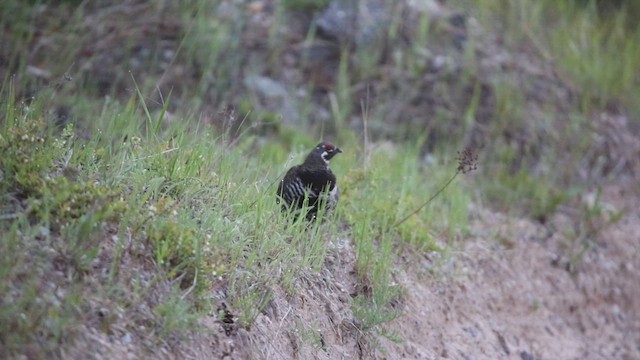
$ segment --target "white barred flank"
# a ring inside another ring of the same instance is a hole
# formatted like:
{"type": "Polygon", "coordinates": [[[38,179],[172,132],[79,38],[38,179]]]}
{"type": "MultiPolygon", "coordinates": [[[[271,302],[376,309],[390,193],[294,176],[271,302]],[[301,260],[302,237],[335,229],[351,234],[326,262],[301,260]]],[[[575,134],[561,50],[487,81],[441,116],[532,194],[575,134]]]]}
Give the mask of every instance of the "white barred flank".
{"type": "Polygon", "coordinates": [[[331,191],[318,194],[313,190],[309,188],[305,188],[302,181],[298,176],[294,179],[286,183],[283,183],[282,192],[280,195],[288,206],[297,201],[301,201],[306,195],[310,200],[311,202],[320,195],[320,199],[322,202],[327,204],[327,208],[333,208],[337,202],[339,197],[339,190],[336,184],[331,191]]]}
{"type": "Polygon", "coordinates": [[[302,181],[299,177],[297,177],[291,181],[282,184],[283,186],[281,196],[285,201],[289,206],[298,199],[304,198],[306,190],[302,181]]]}
{"type": "Polygon", "coordinates": [[[334,205],[338,202],[340,193],[339,190],[339,188],[337,184],[335,184],[334,188],[330,191],[329,196],[330,194],[330,202],[334,205]]]}

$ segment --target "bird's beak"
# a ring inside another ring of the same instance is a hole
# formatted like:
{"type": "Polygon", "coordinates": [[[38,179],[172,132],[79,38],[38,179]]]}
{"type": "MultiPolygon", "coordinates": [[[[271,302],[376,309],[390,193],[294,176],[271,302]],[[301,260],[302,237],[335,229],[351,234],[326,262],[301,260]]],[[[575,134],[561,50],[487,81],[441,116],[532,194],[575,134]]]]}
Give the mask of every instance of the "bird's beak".
{"type": "Polygon", "coordinates": [[[344,152],[339,148],[337,148],[336,147],[335,152],[340,153],[344,152]]]}

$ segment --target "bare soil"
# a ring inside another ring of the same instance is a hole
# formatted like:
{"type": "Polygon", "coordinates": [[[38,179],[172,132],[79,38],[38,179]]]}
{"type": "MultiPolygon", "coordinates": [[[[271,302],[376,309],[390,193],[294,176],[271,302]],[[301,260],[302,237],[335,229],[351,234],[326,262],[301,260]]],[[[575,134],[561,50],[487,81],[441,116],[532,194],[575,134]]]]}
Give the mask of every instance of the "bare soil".
{"type": "Polygon", "coordinates": [[[357,331],[348,303],[356,282],[353,272],[355,256],[348,239],[337,239],[334,251],[321,274],[307,274],[299,284],[300,292],[293,297],[278,292],[268,310],[260,316],[250,331],[240,330],[226,336],[220,324],[208,318],[201,321],[212,333],[196,343],[198,347],[191,355],[195,358],[219,357],[230,359],[441,359],[639,359],[640,355],[640,254],[637,243],[640,232],[639,201],[618,187],[604,191],[603,202],[611,212],[623,210],[625,215],[616,223],[605,229],[594,239],[593,248],[582,255],[574,268],[570,268],[569,239],[561,226],[568,224],[562,213],[554,218],[555,224],[547,226],[524,219],[518,219],[483,208],[475,208],[471,235],[460,243],[447,261],[409,255],[398,263],[396,280],[405,291],[400,307],[404,314],[386,327],[402,340],[395,342],[383,337],[374,337],[357,331]]]}

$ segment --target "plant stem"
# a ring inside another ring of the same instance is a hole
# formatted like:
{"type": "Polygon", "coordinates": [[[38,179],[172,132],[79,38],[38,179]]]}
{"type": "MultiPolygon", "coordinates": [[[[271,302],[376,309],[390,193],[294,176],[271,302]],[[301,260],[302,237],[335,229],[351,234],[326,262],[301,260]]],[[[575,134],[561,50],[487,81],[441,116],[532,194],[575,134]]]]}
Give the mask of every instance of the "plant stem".
{"type": "Polygon", "coordinates": [[[440,194],[443,190],[444,191],[457,176],[460,172],[460,170],[457,170],[451,178],[433,195],[425,202],[420,206],[416,209],[407,215],[399,221],[390,227],[394,228],[400,225],[410,218],[412,216],[418,213],[440,194]]]}

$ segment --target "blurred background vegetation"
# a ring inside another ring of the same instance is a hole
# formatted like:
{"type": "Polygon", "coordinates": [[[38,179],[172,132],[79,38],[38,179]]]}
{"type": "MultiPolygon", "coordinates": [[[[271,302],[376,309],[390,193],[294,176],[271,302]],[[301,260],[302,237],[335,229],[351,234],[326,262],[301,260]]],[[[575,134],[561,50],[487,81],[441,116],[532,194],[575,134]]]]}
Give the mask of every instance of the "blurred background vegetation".
{"type": "Polygon", "coordinates": [[[637,100],[640,54],[639,5],[633,1],[435,1],[387,3],[372,1],[343,3],[318,0],[264,1],[194,1],[175,3],[160,1],[91,2],[73,1],[41,2],[5,1],[1,7],[1,24],[0,77],[14,84],[19,98],[25,99],[50,89],[47,111],[55,123],[73,122],[90,131],[92,118],[107,98],[123,102],[134,96],[137,83],[151,111],[158,111],[168,102],[167,119],[197,118],[220,129],[232,125],[235,134],[245,129],[271,143],[289,147],[301,143],[308,144],[323,136],[350,143],[364,133],[363,113],[367,115],[367,134],[370,141],[420,142],[425,159],[466,146],[482,149],[483,193],[505,209],[523,203],[525,213],[542,218],[569,194],[575,185],[592,184],[633,171],[634,153],[624,135],[636,132],[640,107],[637,100]],[[230,111],[238,121],[228,124],[230,111]]]}

